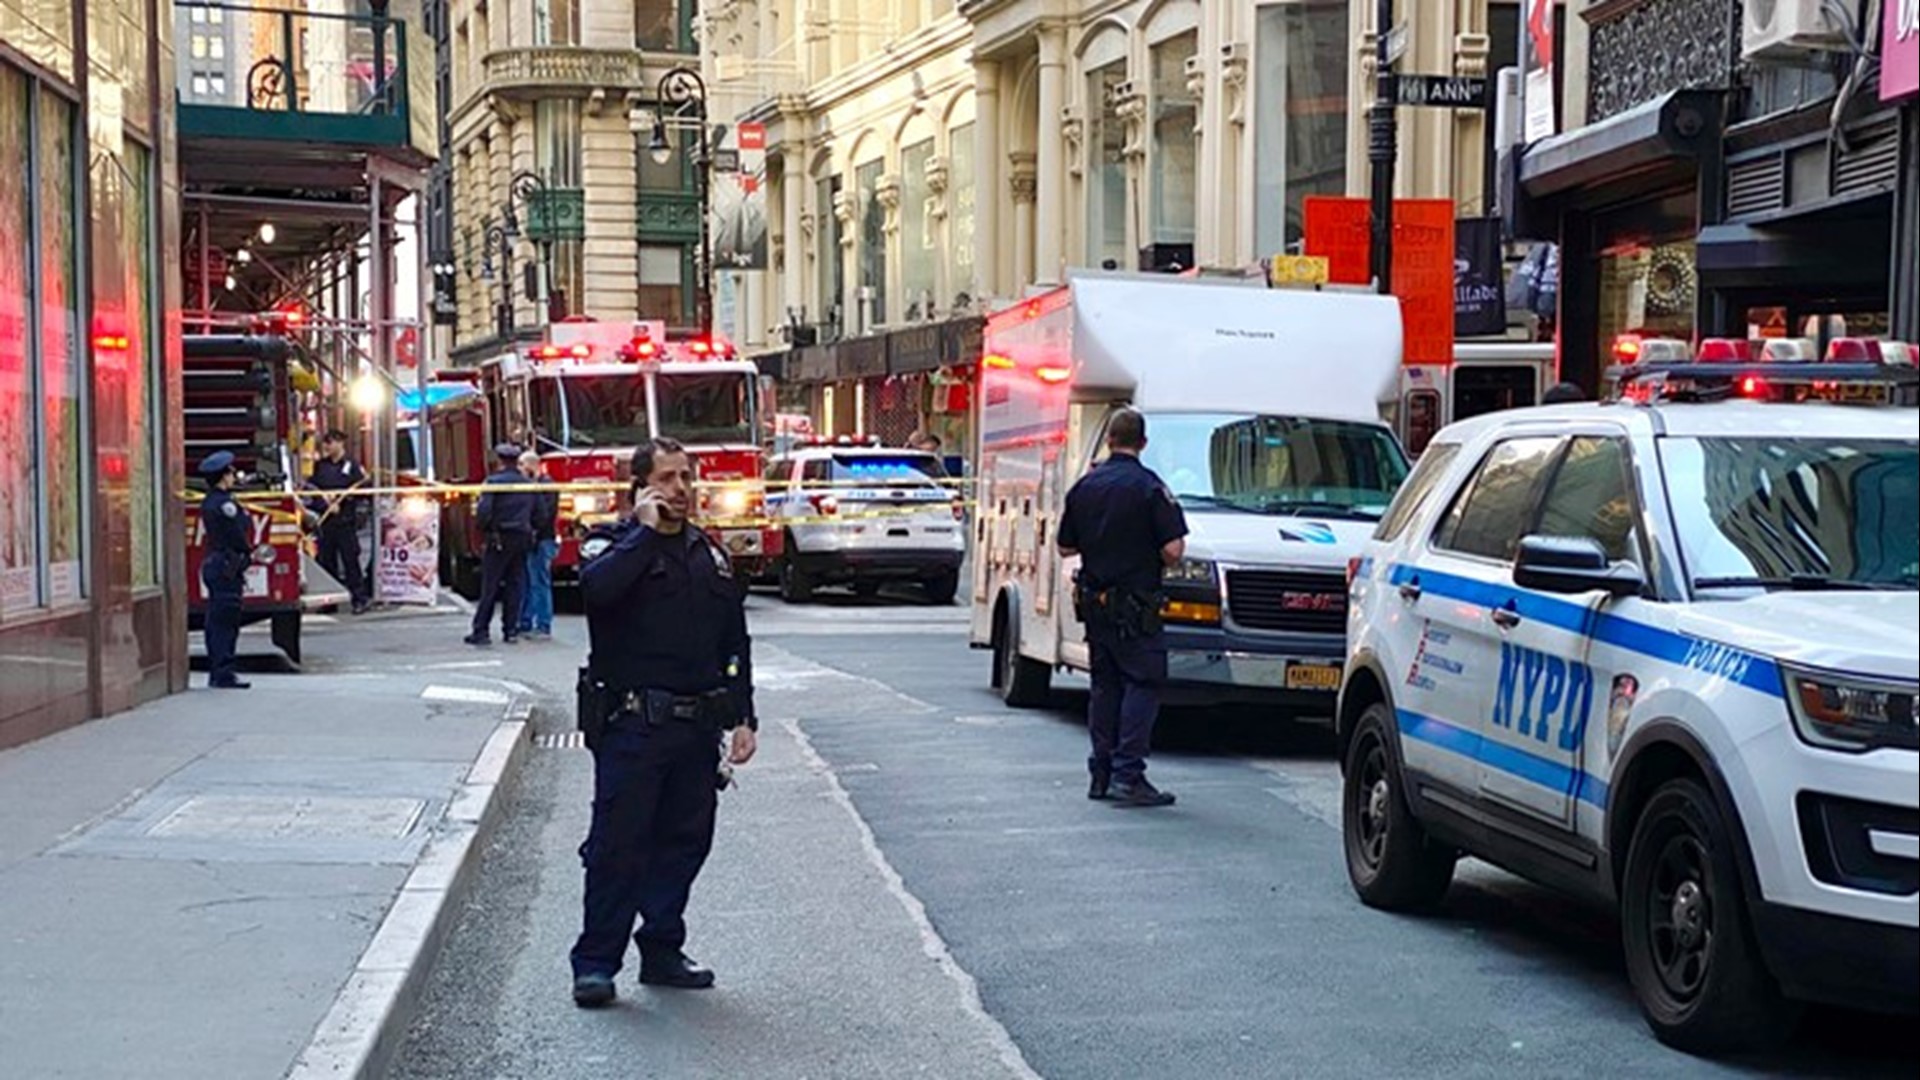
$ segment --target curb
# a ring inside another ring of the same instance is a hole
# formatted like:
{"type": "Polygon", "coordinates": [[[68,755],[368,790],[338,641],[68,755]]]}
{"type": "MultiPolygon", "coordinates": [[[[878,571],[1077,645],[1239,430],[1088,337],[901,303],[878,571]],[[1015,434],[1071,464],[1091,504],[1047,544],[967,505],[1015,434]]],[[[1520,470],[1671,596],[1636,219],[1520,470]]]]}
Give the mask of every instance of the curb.
{"type": "Polygon", "coordinates": [[[468,890],[486,838],[499,823],[501,795],[516,774],[530,745],[531,700],[516,695],[449,803],[445,817],[423,851],[344,986],[287,1075],[290,1080],[365,1080],[382,1075],[414,1016],[430,970],[468,890]]]}

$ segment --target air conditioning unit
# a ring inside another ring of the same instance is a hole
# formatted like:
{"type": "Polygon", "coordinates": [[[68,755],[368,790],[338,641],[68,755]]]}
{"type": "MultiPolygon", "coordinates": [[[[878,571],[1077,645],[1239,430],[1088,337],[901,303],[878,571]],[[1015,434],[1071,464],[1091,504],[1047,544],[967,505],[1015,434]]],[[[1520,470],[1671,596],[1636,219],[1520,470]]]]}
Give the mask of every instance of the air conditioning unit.
{"type": "Polygon", "coordinates": [[[1745,0],[1743,7],[1742,55],[1749,60],[1784,62],[1799,61],[1820,53],[1851,51],[1852,45],[1840,21],[1828,11],[1829,0],[1745,0]]]}

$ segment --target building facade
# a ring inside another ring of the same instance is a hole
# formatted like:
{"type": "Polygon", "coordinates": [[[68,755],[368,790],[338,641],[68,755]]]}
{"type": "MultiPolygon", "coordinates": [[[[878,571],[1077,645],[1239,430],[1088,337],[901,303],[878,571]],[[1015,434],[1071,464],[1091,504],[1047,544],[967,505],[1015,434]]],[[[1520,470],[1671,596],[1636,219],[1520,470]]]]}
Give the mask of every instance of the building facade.
{"type": "Polygon", "coordinates": [[[1901,39],[1901,13],[1914,11],[1911,1],[1841,3],[1850,20],[1836,35],[1819,0],[1603,0],[1574,4],[1566,23],[1566,131],[1527,147],[1520,162],[1519,229],[1561,246],[1560,345],[1564,376],[1596,388],[1616,342],[1632,336],[1709,337],[1867,337],[1911,341],[1920,336],[1920,137],[1912,86],[1882,81],[1908,70],[1898,49],[1911,49],[1916,30],[1901,39]]]}
{"type": "MultiPolygon", "coordinates": [[[[1367,192],[1365,109],[1372,99],[1373,4],[1334,0],[962,0],[735,0],[707,12],[703,63],[721,109],[765,130],[768,269],[723,275],[725,329],[748,348],[775,353],[790,391],[788,408],[811,411],[830,431],[893,435],[916,424],[895,411],[918,409],[918,425],[949,431],[963,413],[969,320],[1077,267],[1130,269],[1249,268],[1300,243],[1303,199],[1367,192]]],[[[1397,185],[1401,197],[1453,197],[1463,217],[1483,213],[1486,112],[1402,109],[1397,185]]],[[[1490,56],[1514,54],[1519,5],[1417,0],[1401,6],[1412,30],[1401,70],[1486,77],[1490,56]]]]}
{"type": "Polygon", "coordinates": [[[179,199],[173,113],[174,66],[171,6],[149,0],[0,0],[0,137],[11,167],[0,171],[0,656],[0,747],[17,744],[87,718],[111,713],[187,685],[186,622],[180,486],[179,199]]]}
{"type": "Polygon", "coordinates": [[[447,351],[455,363],[469,363],[531,336],[553,318],[581,315],[607,320],[655,319],[688,328],[697,321],[700,275],[699,140],[695,132],[676,128],[667,160],[657,161],[649,144],[663,77],[677,66],[696,66],[694,0],[444,0],[446,189],[451,199],[434,261],[437,291],[452,332],[447,351]]]}

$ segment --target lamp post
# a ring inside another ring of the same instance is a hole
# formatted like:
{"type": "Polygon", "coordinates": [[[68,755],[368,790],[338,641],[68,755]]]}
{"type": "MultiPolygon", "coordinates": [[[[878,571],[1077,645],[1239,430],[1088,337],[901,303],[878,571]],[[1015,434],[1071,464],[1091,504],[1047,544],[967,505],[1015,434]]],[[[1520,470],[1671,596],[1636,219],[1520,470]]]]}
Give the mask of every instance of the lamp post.
{"type": "MultiPolygon", "coordinates": [[[[567,298],[564,291],[556,292],[553,285],[552,255],[553,239],[552,202],[544,198],[549,184],[534,172],[523,170],[514,174],[509,185],[510,220],[514,220],[512,210],[517,209],[529,225],[529,233],[534,235],[540,250],[540,281],[548,307],[547,317],[549,322],[558,321],[566,316],[567,298]],[[543,212],[548,216],[540,233],[532,233],[537,220],[532,212],[532,204],[536,196],[541,197],[543,212]]],[[[539,300],[540,296],[530,289],[529,300],[539,300]]]]}
{"type": "Polygon", "coordinates": [[[668,137],[669,130],[679,131],[692,130],[698,134],[694,160],[700,227],[696,290],[696,320],[703,335],[712,333],[712,262],[710,232],[710,189],[714,142],[725,137],[725,125],[708,126],[707,91],[704,81],[694,69],[677,66],[662,75],[656,89],[656,111],[648,146],[649,153],[656,164],[664,165],[672,160],[673,148],[668,137]]]}
{"type": "Polygon", "coordinates": [[[501,297],[495,302],[496,332],[503,344],[510,343],[515,333],[511,273],[513,241],[518,235],[518,225],[510,205],[502,224],[488,226],[485,231],[484,256],[482,276],[488,280],[493,280],[498,266],[498,278],[501,284],[501,297]],[[500,253],[496,265],[494,254],[496,250],[500,253]]]}

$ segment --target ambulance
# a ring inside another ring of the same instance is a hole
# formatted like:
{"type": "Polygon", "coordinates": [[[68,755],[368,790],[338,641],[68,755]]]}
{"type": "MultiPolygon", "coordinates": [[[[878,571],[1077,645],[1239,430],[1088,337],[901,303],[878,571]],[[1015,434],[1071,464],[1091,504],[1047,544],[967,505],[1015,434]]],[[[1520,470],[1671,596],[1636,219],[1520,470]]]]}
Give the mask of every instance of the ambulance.
{"type": "Polygon", "coordinates": [[[992,685],[1014,706],[1044,704],[1055,670],[1087,670],[1090,653],[1070,600],[1078,558],[1061,558],[1056,541],[1066,491],[1104,455],[1105,427],[1116,409],[1128,405],[1146,414],[1149,441],[1143,457],[1179,501],[1190,527],[1185,558],[1164,574],[1171,702],[1253,702],[1318,716],[1331,716],[1346,640],[1346,562],[1364,543],[1408,472],[1408,459],[1383,415],[1400,390],[1403,328],[1397,299],[1357,291],[1270,289],[1255,280],[1088,273],[988,317],[978,371],[978,506],[973,525],[971,644],[993,654],[992,685]]]}

